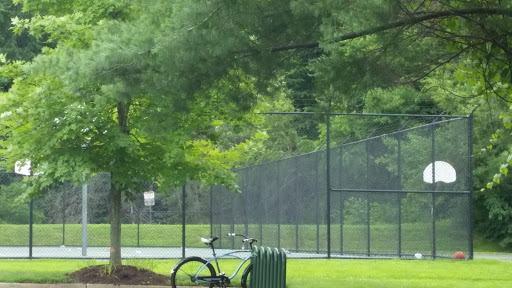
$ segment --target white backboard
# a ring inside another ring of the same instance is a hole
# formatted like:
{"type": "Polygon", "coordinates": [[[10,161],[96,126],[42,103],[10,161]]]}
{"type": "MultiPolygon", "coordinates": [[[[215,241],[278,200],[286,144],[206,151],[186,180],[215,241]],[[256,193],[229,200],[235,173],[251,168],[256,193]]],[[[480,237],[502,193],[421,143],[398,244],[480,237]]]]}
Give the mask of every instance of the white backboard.
{"type": "Polygon", "coordinates": [[[437,184],[437,182],[452,183],[456,181],[456,172],[452,165],[446,162],[442,161],[435,161],[433,166],[432,162],[426,167],[423,173],[423,181],[427,183],[433,183],[433,179],[437,184]],[[435,177],[433,177],[433,170],[435,170],[435,177]]]}
{"type": "Polygon", "coordinates": [[[28,161],[17,161],[15,164],[15,173],[18,174],[28,176],[32,175],[31,174],[31,164],[30,160],[26,160],[28,161]]]}

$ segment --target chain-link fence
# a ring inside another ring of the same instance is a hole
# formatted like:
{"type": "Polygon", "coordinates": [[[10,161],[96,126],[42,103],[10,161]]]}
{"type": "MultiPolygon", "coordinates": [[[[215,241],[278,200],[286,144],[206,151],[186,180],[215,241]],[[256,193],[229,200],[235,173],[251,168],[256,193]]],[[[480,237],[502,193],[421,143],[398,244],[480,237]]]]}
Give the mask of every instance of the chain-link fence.
{"type": "MultiPolygon", "coordinates": [[[[110,174],[93,175],[87,186],[78,186],[67,183],[55,184],[40,198],[36,198],[29,202],[17,199],[26,189],[21,176],[13,173],[0,173],[0,200],[3,206],[0,210],[0,258],[93,258],[100,259],[109,257],[110,237],[109,195],[110,191],[110,174]],[[84,216],[87,220],[83,226],[82,220],[84,216]]],[[[134,199],[124,199],[123,204],[122,229],[122,257],[127,258],[180,258],[191,253],[196,248],[203,248],[199,238],[210,236],[210,216],[209,212],[210,194],[208,189],[202,188],[196,184],[190,184],[172,191],[159,191],[155,185],[147,184],[144,190],[136,194],[134,199]],[[143,192],[156,190],[154,205],[146,206],[143,197],[143,192]]]]}
{"type": "MultiPolygon", "coordinates": [[[[164,191],[152,184],[147,184],[130,199],[123,200],[122,235],[122,257],[127,258],[178,258],[194,255],[209,257],[211,252],[199,241],[200,237],[219,236],[219,249],[237,249],[241,244],[225,234],[232,232],[243,233],[258,239],[260,245],[280,247],[293,252],[290,257],[320,258],[331,257],[413,257],[416,253],[426,257],[452,257],[455,251],[463,251],[472,257],[471,198],[471,117],[384,115],[329,115],[302,113],[277,113],[266,115],[257,130],[265,131],[268,136],[260,149],[245,161],[253,164],[236,171],[240,178],[241,194],[235,194],[222,187],[206,187],[193,183],[171,191],[164,191]],[[143,196],[146,191],[155,191],[154,205],[146,207],[143,196]]],[[[22,176],[11,173],[0,173],[0,258],[109,258],[109,206],[110,174],[93,175],[87,186],[76,186],[69,183],[56,184],[41,198],[14,201],[25,189],[22,176]]]]}
{"type": "MultiPolygon", "coordinates": [[[[471,117],[388,115],[331,115],[322,119],[310,114],[282,114],[269,116],[276,122],[291,123],[297,120],[318,128],[308,130],[322,132],[296,138],[294,154],[288,151],[285,158],[238,170],[243,193],[235,197],[223,187],[215,187],[212,202],[212,233],[219,236],[232,231],[244,232],[260,240],[262,245],[285,248],[298,257],[419,257],[453,257],[454,252],[463,251],[472,257],[471,195],[471,117]],[[317,149],[309,151],[300,150],[300,142],[312,142],[302,146],[317,149]]],[[[235,248],[235,243],[223,241],[222,248],[235,248]]],[[[279,135],[283,131],[272,131],[279,135]]]]}

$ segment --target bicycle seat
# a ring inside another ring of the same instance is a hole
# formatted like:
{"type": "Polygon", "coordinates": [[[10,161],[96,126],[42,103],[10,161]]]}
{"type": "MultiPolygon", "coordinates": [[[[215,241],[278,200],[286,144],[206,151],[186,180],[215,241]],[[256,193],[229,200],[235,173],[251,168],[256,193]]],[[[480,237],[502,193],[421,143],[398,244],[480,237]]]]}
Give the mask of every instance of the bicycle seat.
{"type": "Polygon", "coordinates": [[[201,237],[201,241],[207,245],[211,245],[212,243],[218,239],[218,237],[209,238],[205,238],[201,237]]]}

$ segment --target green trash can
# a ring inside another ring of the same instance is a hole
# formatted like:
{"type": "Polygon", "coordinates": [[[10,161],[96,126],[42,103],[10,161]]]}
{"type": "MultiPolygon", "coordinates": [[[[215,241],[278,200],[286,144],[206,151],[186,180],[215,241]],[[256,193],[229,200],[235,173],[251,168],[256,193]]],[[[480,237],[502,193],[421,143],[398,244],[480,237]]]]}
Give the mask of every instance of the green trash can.
{"type": "Polygon", "coordinates": [[[251,260],[253,264],[253,267],[250,280],[249,287],[254,288],[286,288],[286,253],[284,249],[270,248],[269,247],[265,248],[260,246],[255,246],[253,249],[253,256],[251,260]]]}

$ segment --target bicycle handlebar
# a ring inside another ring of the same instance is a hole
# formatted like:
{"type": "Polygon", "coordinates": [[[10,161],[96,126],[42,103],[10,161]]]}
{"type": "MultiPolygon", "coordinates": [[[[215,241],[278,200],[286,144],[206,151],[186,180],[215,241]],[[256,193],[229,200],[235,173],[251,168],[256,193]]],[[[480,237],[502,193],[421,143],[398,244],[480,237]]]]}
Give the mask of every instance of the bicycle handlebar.
{"type": "Polygon", "coordinates": [[[257,242],[257,239],[251,238],[243,234],[231,233],[227,233],[227,236],[233,237],[237,236],[244,237],[244,240],[243,241],[247,242],[249,239],[251,242],[252,245],[252,242],[257,242]]]}
{"type": "Polygon", "coordinates": [[[246,239],[250,238],[249,237],[245,235],[241,234],[233,233],[227,233],[227,236],[233,237],[238,236],[244,237],[246,239]]]}

